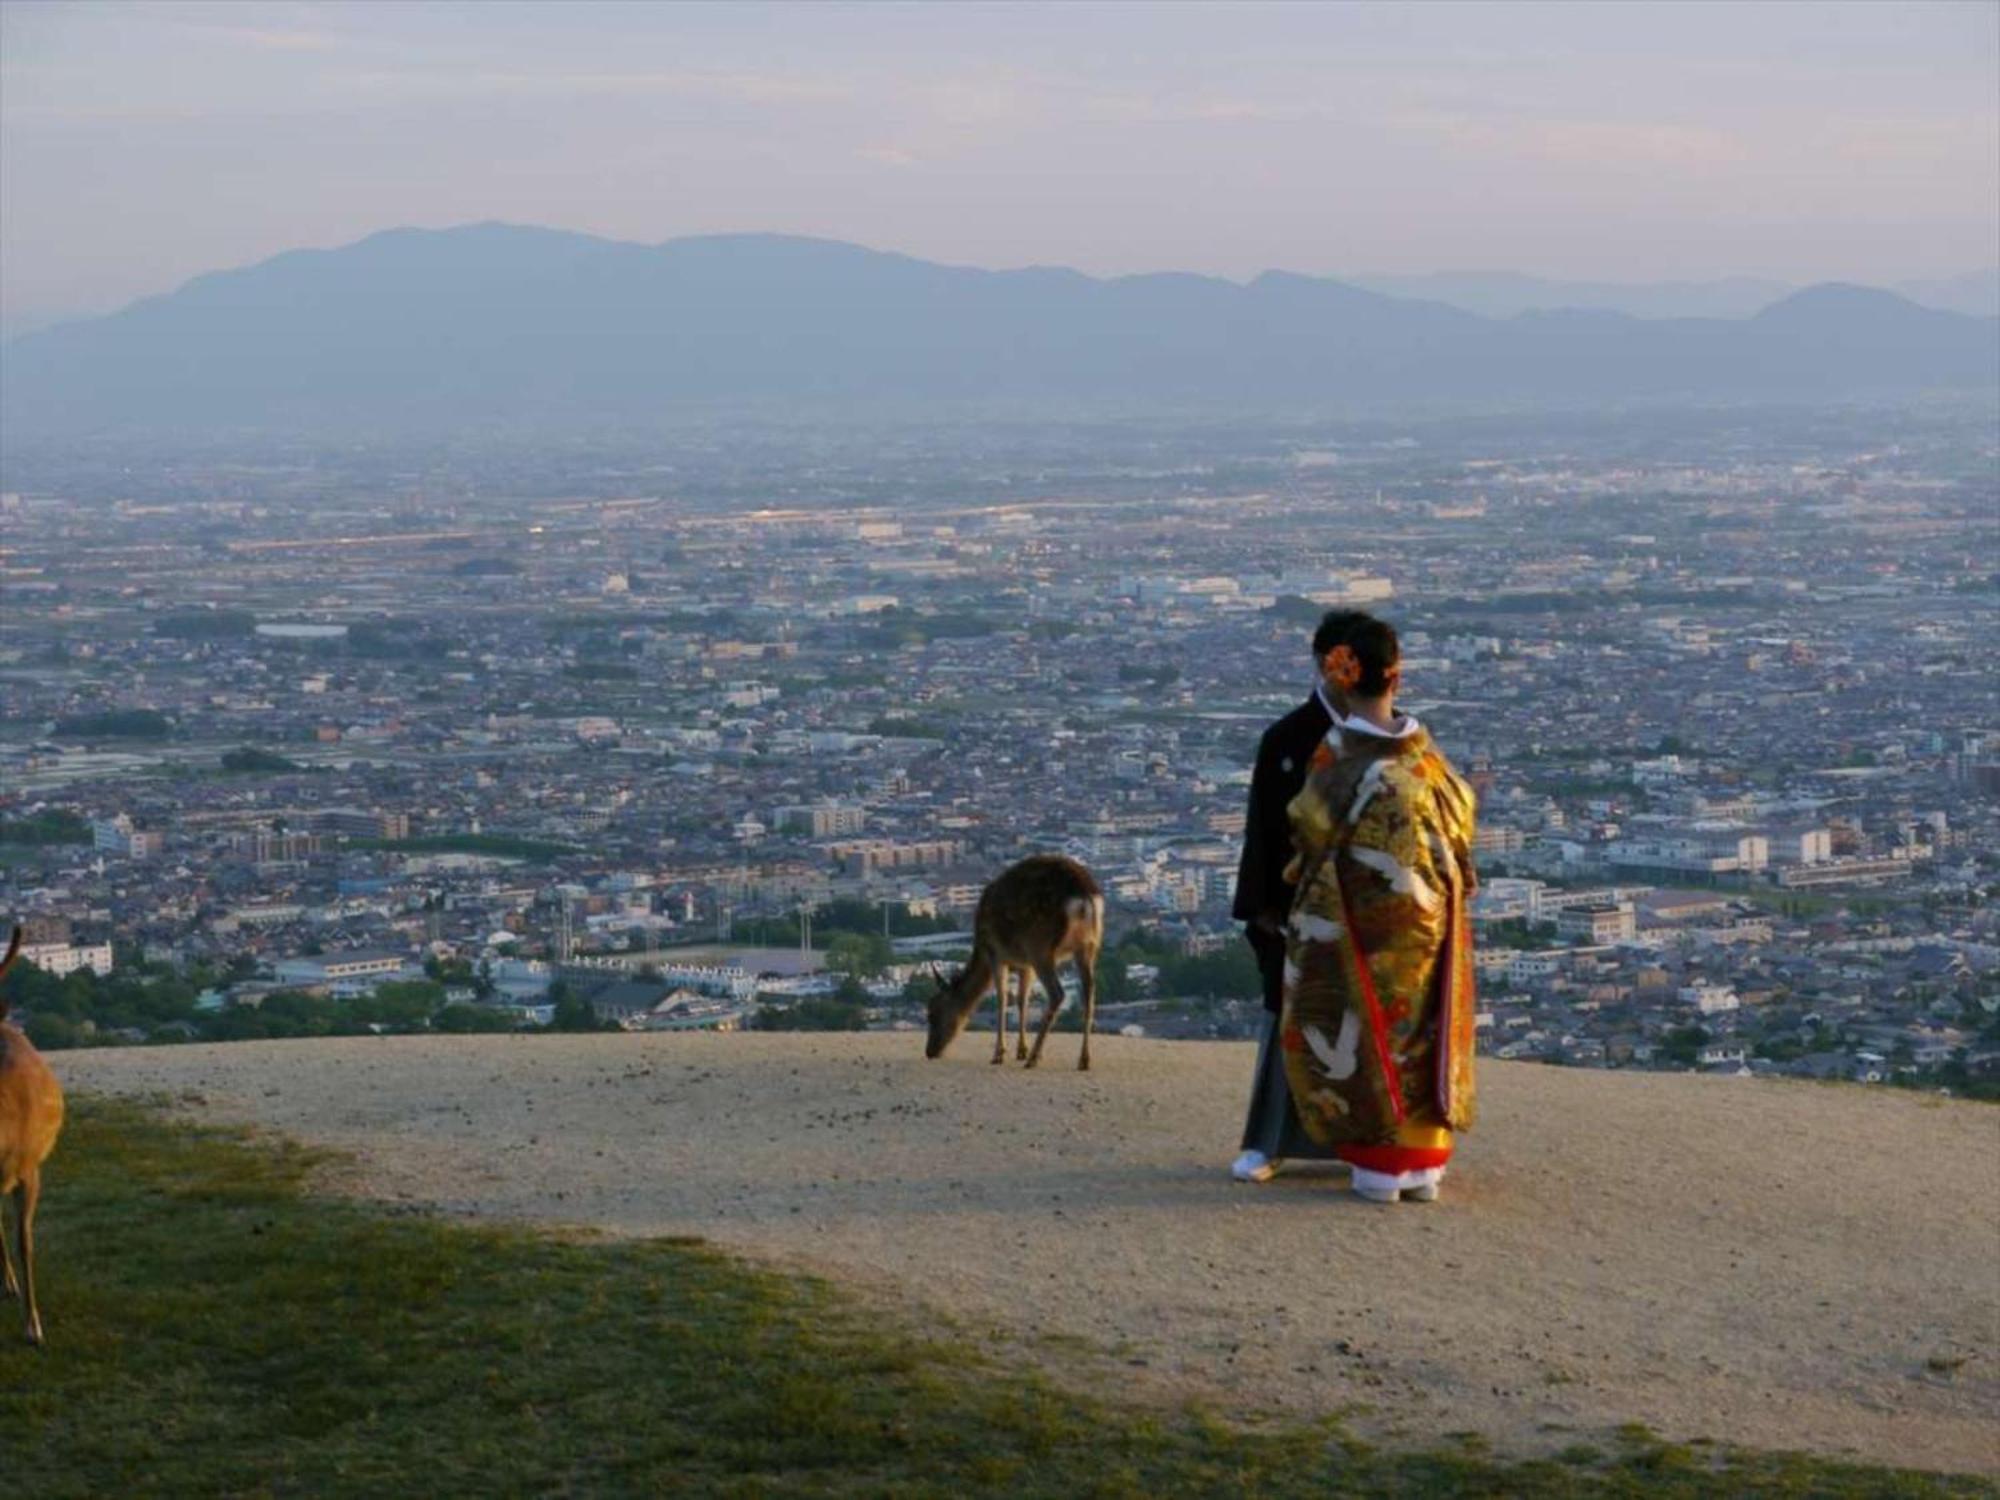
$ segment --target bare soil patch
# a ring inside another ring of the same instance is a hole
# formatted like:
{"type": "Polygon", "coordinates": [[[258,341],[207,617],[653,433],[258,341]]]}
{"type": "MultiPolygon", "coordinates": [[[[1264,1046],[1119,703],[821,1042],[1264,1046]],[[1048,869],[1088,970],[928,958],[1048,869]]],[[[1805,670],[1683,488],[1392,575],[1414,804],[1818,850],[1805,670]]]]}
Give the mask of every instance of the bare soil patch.
{"type": "MultiPolygon", "coordinates": [[[[1337,1169],[1304,1166],[1254,1188],[1228,1181],[1254,1054],[1250,1046],[1101,1039],[1091,1074],[1073,1072],[1074,1038],[1057,1037],[1041,1070],[989,1066],[976,1037],[930,1064],[913,1034],[375,1038],[72,1052],[51,1059],[69,1088],[172,1096],[205,1117],[260,1125],[350,1154],[334,1185],[394,1203],[641,1235],[691,1235],[821,1272],[1031,1346],[1080,1348],[1086,1366],[1154,1397],[1196,1393],[1239,1415],[1305,1415],[1363,1406],[1380,1432],[1480,1432],[1506,1452],[1538,1452],[1636,1420],[1666,1435],[1952,1471],[2000,1473],[2000,1112],[1991,1107],[1856,1087],[1483,1064],[1481,1128],[1464,1139],[1440,1204],[1373,1207],[1350,1196],[1337,1169]]],[[[61,1148],[51,1163],[49,1213],[60,1213],[61,1148]]]]}

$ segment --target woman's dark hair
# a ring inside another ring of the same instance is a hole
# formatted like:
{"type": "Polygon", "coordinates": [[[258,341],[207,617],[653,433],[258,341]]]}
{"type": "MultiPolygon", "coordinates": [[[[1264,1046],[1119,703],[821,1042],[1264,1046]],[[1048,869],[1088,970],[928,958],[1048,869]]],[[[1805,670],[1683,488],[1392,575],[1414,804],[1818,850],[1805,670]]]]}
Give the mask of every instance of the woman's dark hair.
{"type": "Polygon", "coordinates": [[[1353,691],[1357,697],[1368,698],[1380,697],[1400,676],[1400,644],[1394,628],[1385,621],[1363,613],[1348,630],[1345,641],[1361,665],[1361,675],[1353,691]]]}
{"type": "Polygon", "coordinates": [[[1348,640],[1351,631],[1357,623],[1370,619],[1366,612],[1352,609],[1329,610],[1319,622],[1312,639],[1312,648],[1315,659],[1321,659],[1336,646],[1348,640]]]}

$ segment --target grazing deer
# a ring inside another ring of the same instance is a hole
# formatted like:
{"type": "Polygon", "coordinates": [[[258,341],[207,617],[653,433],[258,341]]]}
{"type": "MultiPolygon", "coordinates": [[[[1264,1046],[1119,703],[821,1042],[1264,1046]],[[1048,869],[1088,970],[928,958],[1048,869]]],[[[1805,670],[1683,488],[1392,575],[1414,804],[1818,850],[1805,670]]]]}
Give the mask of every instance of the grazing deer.
{"type": "Polygon", "coordinates": [[[1065,997],[1056,965],[1067,957],[1075,962],[1084,1002],[1084,1034],[1078,1068],[1088,1070],[1096,994],[1094,969],[1103,940],[1104,899],[1095,877],[1079,862],[1060,856],[1031,856],[1006,869],[984,889],[976,909],[972,955],[966,966],[948,980],[939,975],[939,987],[928,1003],[927,1058],[939,1058],[964,1029],[989,988],[995,992],[998,1010],[993,1064],[1004,1062],[1008,1012],[1008,980],[1018,976],[1019,1037],[1016,1055],[1034,1068],[1065,997]],[[1044,1013],[1032,1051],[1026,1045],[1029,975],[1039,978],[1046,995],[1044,1013]]]}
{"type": "MultiPolygon", "coordinates": [[[[40,1190],[40,1167],[55,1145],[63,1119],[63,1097],[57,1079],[20,1029],[4,1023],[9,1008],[4,994],[0,992],[0,1198],[12,1194],[20,1271],[18,1281],[14,1261],[8,1255],[4,1233],[0,1233],[0,1259],[6,1294],[24,1298],[26,1337],[31,1344],[42,1345],[43,1331],[35,1293],[33,1227],[40,1190]]],[[[17,963],[23,943],[23,932],[17,925],[0,966],[0,979],[17,963]]]]}

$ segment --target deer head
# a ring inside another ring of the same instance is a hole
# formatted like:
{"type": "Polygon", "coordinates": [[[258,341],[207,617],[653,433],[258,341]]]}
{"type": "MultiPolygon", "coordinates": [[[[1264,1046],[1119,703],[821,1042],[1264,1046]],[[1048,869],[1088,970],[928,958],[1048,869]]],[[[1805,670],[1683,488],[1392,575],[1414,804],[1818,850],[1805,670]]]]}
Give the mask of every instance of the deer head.
{"type": "Polygon", "coordinates": [[[937,1059],[965,1028],[982,992],[968,983],[970,965],[948,977],[934,964],[929,968],[936,987],[927,1000],[928,1035],[925,1054],[928,1059],[937,1059]]]}

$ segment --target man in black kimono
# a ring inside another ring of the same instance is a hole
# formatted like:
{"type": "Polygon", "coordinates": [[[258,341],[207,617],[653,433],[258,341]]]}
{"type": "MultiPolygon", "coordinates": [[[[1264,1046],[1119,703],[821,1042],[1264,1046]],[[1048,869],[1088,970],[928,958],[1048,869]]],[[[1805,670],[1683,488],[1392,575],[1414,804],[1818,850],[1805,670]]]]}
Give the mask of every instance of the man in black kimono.
{"type": "Polygon", "coordinates": [[[1285,1157],[1331,1157],[1307,1137],[1293,1110],[1276,1035],[1283,1001],[1284,933],[1293,890],[1282,875],[1293,854],[1286,808],[1303,786],[1312,754],[1345,711],[1344,695],[1325,678],[1325,659],[1356,622],[1369,618],[1364,612],[1337,610],[1325,614],[1314,634],[1311,649],[1320,680],[1307,700],[1267,728],[1257,748],[1232,915],[1243,923],[1262,977],[1266,1017],[1240,1156],[1231,1168],[1238,1181],[1267,1181],[1285,1157]]]}

